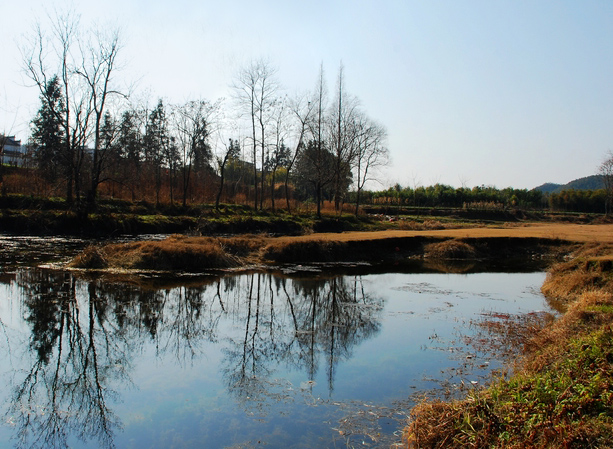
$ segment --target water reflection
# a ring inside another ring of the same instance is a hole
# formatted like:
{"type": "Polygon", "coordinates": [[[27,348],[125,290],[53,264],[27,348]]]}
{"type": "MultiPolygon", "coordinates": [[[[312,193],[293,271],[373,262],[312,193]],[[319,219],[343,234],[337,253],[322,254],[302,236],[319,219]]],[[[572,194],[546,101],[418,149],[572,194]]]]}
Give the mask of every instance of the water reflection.
{"type": "Polygon", "coordinates": [[[272,387],[276,371],[282,367],[301,372],[307,388],[313,385],[320,369],[325,371],[328,395],[332,395],[338,363],[350,358],[355,346],[380,331],[383,299],[366,292],[361,276],[293,279],[259,273],[206,279],[192,285],[161,289],[114,282],[108,278],[84,278],[62,271],[26,269],[5,280],[19,299],[16,305],[29,336],[17,332],[23,325],[12,323],[15,332],[6,332],[8,348],[1,357],[12,370],[8,373],[12,392],[7,405],[6,420],[13,428],[13,438],[17,447],[66,447],[88,442],[101,447],[113,447],[116,435],[122,428],[122,420],[114,413],[113,404],[121,403],[121,394],[132,384],[133,367],[152,348],[157,360],[172,358],[181,366],[189,366],[211,355],[213,345],[221,348],[220,372],[227,390],[245,409],[265,413],[267,402],[278,390],[272,387]],[[22,347],[19,343],[25,338],[29,342],[22,347]]]}
{"type": "Polygon", "coordinates": [[[126,369],[129,365],[129,343],[107,317],[107,303],[99,297],[94,282],[83,287],[70,273],[37,271],[23,271],[18,274],[17,282],[23,293],[24,319],[31,328],[29,347],[33,354],[33,364],[24,371],[23,379],[16,383],[13,397],[8,411],[10,422],[16,429],[17,447],[66,447],[70,434],[82,439],[96,439],[101,446],[112,446],[115,431],[121,424],[107,404],[107,399],[116,394],[111,387],[114,382],[124,380],[127,376],[126,369]]]}

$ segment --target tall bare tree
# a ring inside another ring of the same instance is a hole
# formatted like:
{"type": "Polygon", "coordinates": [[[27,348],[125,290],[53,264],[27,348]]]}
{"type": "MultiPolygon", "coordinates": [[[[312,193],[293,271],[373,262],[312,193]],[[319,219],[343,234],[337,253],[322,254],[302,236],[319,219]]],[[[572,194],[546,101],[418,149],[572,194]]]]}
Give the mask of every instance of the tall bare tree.
{"type": "Polygon", "coordinates": [[[33,83],[48,104],[52,103],[47,87],[50,80],[57,75],[64,100],[64,108],[51,111],[61,123],[65,137],[61,158],[65,168],[66,186],[66,202],[73,204],[73,192],[80,200],[81,188],[81,173],[85,155],[84,149],[88,136],[91,112],[90,99],[77,72],[81,65],[81,60],[76,44],[80,37],[79,31],[80,19],[73,11],[49,17],[49,32],[45,32],[40,22],[35,24],[32,32],[21,49],[25,74],[33,83]]]}
{"type": "Polygon", "coordinates": [[[344,68],[341,63],[339,70],[336,94],[333,105],[330,112],[330,148],[334,155],[334,192],[335,210],[340,211],[342,202],[347,186],[347,179],[350,175],[351,170],[351,166],[355,157],[355,128],[354,124],[358,103],[356,99],[347,94],[345,87],[344,74],[344,68]]]}
{"type": "Polygon", "coordinates": [[[268,129],[274,104],[279,86],[275,78],[276,70],[269,62],[262,60],[256,60],[240,70],[233,83],[234,95],[242,117],[247,116],[250,122],[252,147],[252,158],[255,183],[254,188],[254,205],[257,210],[259,198],[259,207],[263,208],[263,201],[265,181],[265,167],[268,129]],[[259,179],[260,187],[260,194],[258,198],[258,147],[259,149],[261,175],[259,179]]]}
{"type": "Polygon", "coordinates": [[[313,96],[314,111],[311,118],[310,129],[313,145],[313,151],[308,151],[311,169],[315,172],[309,176],[314,184],[316,199],[317,216],[321,218],[322,195],[323,189],[332,179],[329,179],[330,167],[327,165],[331,162],[328,157],[329,152],[326,146],[326,122],[327,90],[325,82],[323,65],[322,63],[313,96]]]}
{"type": "Polygon", "coordinates": [[[109,99],[112,95],[123,95],[114,86],[112,75],[117,67],[117,56],[121,48],[121,40],[119,30],[107,28],[105,32],[98,30],[93,32],[82,52],[82,63],[77,72],[83,79],[87,87],[91,109],[93,114],[93,141],[90,187],[88,194],[88,203],[90,207],[95,207],[98,187],[105,179],[101,178],[106,167],[109,150],[101,145],[101,130],[109,99]]]}
{"type": "Polygon", "coordinates": [[[71,10],[49,18],[49,32],[45,31],[41,23],[36,23],[30,37],[22,48],[23,63],[26,74],[38,89],[42,98],[47,104],[51,104],[53,100],[47,87],[51,79],[58,78],[64,103],[62,108],[53,109],[52,113],[62,125],[65,137],[62,158],[66,176],[66,200],[71,204],[73,200],[73,191],[79,203],[81,197],[83,169],[87,154],[86,147],[93,130],[94,142],[91,184],[87,198],[95,202],[96,191],[101,179],[104,158],[101,152],[101,132],[108,96],[116,92],[111,87],[112,75],[116,65],[116,58],[120,48],[119,31],[112,31],[108,34],[100,32],[91,32],[85,35],[81,32],[80,17],[71,10]]]}

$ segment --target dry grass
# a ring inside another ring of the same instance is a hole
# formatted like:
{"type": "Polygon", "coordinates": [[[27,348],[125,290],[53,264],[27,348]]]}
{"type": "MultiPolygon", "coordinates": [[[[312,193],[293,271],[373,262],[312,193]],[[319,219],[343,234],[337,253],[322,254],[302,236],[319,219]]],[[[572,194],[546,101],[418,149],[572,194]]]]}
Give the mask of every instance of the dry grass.
{"type": "Polygon", "coordinates": [[[589,244],[576,251],[571,260],[552,266],[542,287],[543,294],[567,302],[575,300],[585,291],[596,290],[613,293],[613,275],[611,269],[613,265],[613,247],[609,244],[589,244]]]}
{"type": "Polygon", "coordinates": [[[424,252],[425,257],[441,259],[474,259],[476,256],[476,251],[474,247],[463,241],[456,239],[452,239],[439,242],[426,245],[424,252]]]}
{"type": "Polygon", "coordinates": [[[77,268],[114,268],[160,270],[173,270],[199,272],[209,269],[236,267],[242,264],[240,257],[261,246],[261,239],[244,237],[233,239],[218,239],[207,237],[189,237],[174,235],[162,241],[146,241],[107,245],[103,247],[90,247],[72,261],[70,266],[77,268]]]}
{"type": "Polygon", "coordinates": [[[421,222],[416,220],[398,220],[398,230],[424,231],[450,229],[462,227],[457,224],[444,224],[437,220],[425,220],[421,222]]]}
{"type": "Polygon", "coordinates": [[[357,231],[338,233],[319,233],[311,235],[293,236],[286,236],[275,238],[276,241],[293,240],[309,240],[313,239],[322,240],[345,241],[373,240],[406,237],[469,238],[489,238],[493,237],[516,238],[531,238],[558,239],[563,241],[584,243],[589,242],[609,243],[613,244],[613,224],[585,225],[553,223],[546,223],[528,224],[527,222],[525,226],[517,227],[463,227],[455,229],[438,229],[430,230],[426,229],[410,230],[357,231]]]}

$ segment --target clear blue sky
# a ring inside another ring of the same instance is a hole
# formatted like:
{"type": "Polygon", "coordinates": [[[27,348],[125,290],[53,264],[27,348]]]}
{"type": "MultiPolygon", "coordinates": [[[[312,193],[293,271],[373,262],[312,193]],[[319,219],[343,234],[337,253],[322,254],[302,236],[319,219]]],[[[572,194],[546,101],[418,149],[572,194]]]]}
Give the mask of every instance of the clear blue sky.
{"type": "MultiPolygon", "coordinates": [[[[229,96],[229,85],[238,68],[251,59],[268,58],[278,69],[278,78],[289,93],[313,88],[322,62],[327,76],[329,89],[333,91],[339,63],[343,63],[347,91],[358,97],[369,116],[387,126],[392,163],[382,178],[384,185],[428,185],[438,182],[455,185],[531,188],[548,181],[562,183],[595,173],[607,152],[613,149],[613,1],[515,0],[463,0],[295,1],[123,0],[93,1],[81,0],[73,6],[82,16],[82,24],[111,22],[122,27],[125,43],[122,53],[125,67],[116,75],[138,83],[138,95],[148,92],[154,101],[160,96],[173,103],[201,97],[212,100],[229,96]]],[[[47,20],[45,10],[65,9],[68,2],[51,0],[5,1],[0,56],[0,128],[27,140],[27,124],[39,106],[36,89],[23,87],[25,80],[20,71],[21,57],[16,47],[20,34],[29,32],[34,22],[47,20]]]]}

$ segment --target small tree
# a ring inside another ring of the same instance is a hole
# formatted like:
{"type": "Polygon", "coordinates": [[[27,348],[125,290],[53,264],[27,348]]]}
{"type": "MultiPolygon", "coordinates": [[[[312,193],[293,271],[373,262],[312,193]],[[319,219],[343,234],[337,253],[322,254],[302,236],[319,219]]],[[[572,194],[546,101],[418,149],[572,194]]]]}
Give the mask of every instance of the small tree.
{"type": "Polygon", "coordinates": [[[602,163],[599,168],[599,173],[602,177],[604,188],[606,193],[605,208],[605,213],[610,214],[612,209],[613,203],[613,153],[609,152],[606,159],[602,163]]]}
{"type": "Polygon", "coordinates": [[[385,143],[387,136],[386,129],[370,120],[362,115],[356,122],[355,156],[354,161],[355,185],[357,190],[356,195],[356,207],[355,212],[357,216],[359,209],[362,191],[367,181],[374,179],[373,175],[373,171],[379,167],[388,163],[389,158],[387,149],[385,143]]]}
{"type": "Polygon", "coordinates": [[[222,156],[217,158],[217,163],[219,168],[219,172],[220,180],[218,193],[217,193],[215,206],[218,211],[220,206],[220,201],[224,186],[225,173],[225,169],[227,164],[230,160],[234,160],[239,157],[241,152],[240,147],[238,140],[233,140],[231,137],[229,140],[229,144],[225,146],[225,150],[222,156]]]}
{"type": "Polygon", "coordinates": [[[143,154],[144,127],[143,123],[147,120],[146,113],[131,109],[124,112],[121,117],[118,132],[117,143],[119,152],[118,156],[119,162],[116,167],[118,172],[117,176],[122,184],[126,185],[130,189],[132,201],[136,200],[136,188],[140,184],[141,178],[143,154]]]}
{"type": "Polygon", "coordinates": [[[170,145],[170,139],[168,133],[168,125],[163,100],[160,99],[155,109],[150,113],[148,118],[144,140],[145,147],[144,156],[148,166],[154,173],[155,183],[156,205],[160,205],[160,195],[162,183],[163,165],[167,151],[167,149],[170,145]]]}
{"type": "Polygon", "coordinates": [[[208,141],[213,129],[214,118],[219,109],[219,103],[212,104],[204,100],[189,102],[173,110],[173,120],[182,179],[183,206],[186,206],[187,196],[190,185],[192,170],[194,166],[202,170],[210,167],[212,156],[211,146],[208,141]]]}

